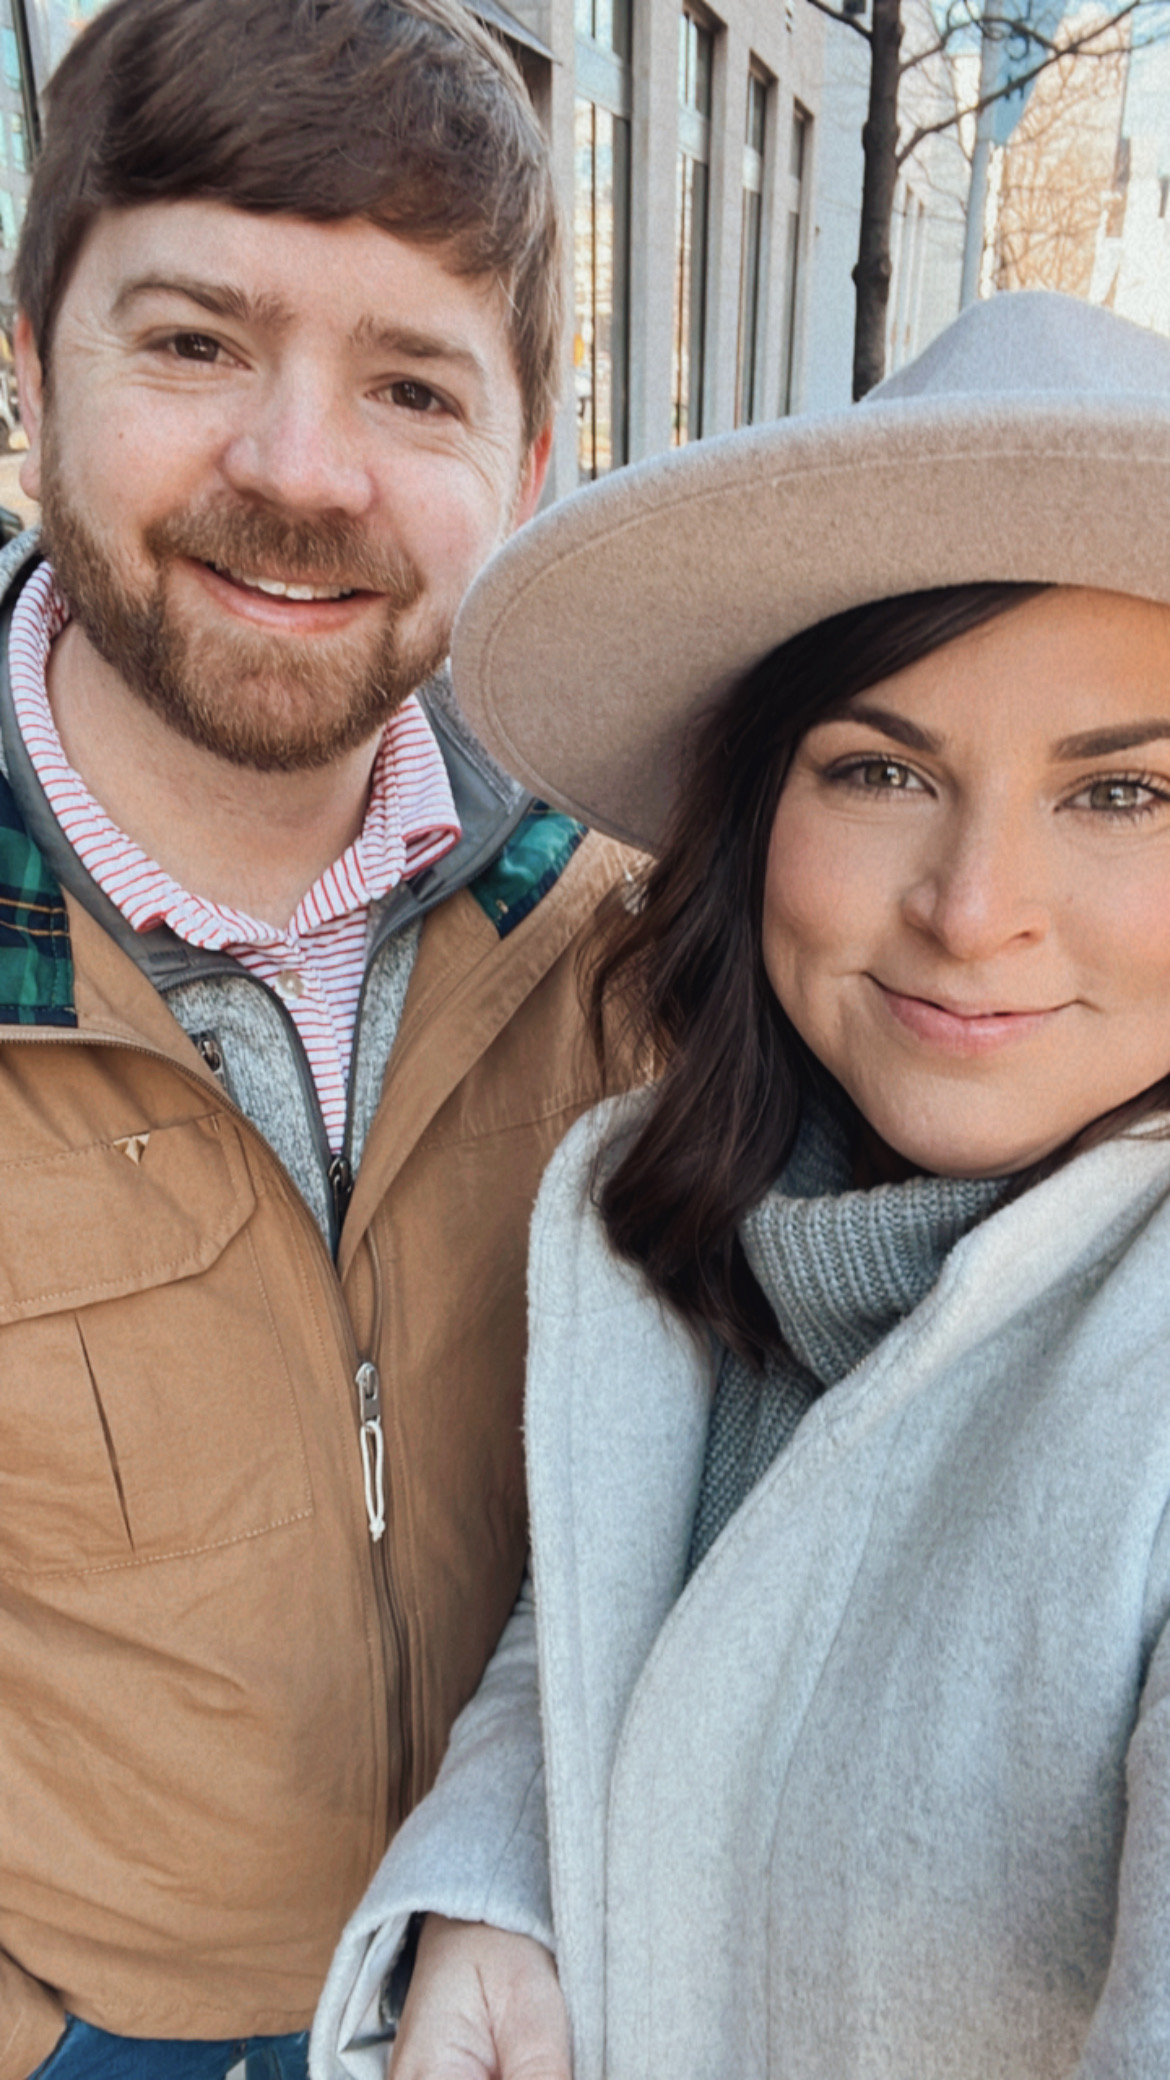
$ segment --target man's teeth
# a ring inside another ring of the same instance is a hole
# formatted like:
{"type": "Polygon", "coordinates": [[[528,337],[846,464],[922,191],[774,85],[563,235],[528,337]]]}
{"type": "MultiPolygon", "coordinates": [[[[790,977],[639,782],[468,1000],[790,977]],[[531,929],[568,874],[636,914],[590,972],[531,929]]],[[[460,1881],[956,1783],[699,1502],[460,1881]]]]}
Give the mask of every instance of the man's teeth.
{"type": "Polygon", "coordinates": [[[239,585],[273,596],[299,601],[336,600],[351,596],[352,588],[316,586],[289,582],[243,573],[228,569],[225,574],[239,585]]]}

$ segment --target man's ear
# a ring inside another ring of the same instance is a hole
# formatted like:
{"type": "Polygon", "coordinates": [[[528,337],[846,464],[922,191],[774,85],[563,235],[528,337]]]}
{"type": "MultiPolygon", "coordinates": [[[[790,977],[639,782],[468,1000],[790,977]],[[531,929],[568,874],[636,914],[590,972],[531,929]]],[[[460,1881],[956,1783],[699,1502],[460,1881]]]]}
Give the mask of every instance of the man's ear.
{"type": "Polygon", "coordinates": [[[553,437],[553,427],[550,422],[534,439],[524,460],[511,519],[511,531],[515,531],[532,517],[538,505],[550,459],[553,437]]]}
{"type": "Polygon", "coordinates": [[[17,316],[13,337],[14,353],[22,426],[28,438],[28,449],[22,459],[19,472],[20,486],[28,497],[39,501],[41,494],[41,469],[44,404],[44,373],[30,320],[22,310],[17,316]]]}

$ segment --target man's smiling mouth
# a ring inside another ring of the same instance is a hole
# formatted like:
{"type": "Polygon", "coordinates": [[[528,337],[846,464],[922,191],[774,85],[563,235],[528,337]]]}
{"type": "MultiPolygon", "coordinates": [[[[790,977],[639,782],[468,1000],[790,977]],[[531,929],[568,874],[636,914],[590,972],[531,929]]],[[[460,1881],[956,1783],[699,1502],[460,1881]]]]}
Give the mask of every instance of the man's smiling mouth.
{"type": "Polygon", "coordinates": [[[285,598],[295,602],[336,601],[354,597],[358,589],[340,586],[314,585],[301,581],[289,581],[240,571],[211,562],[208,566],[220,577],[246,590],[256,591],[275,598],[285,598]]]}

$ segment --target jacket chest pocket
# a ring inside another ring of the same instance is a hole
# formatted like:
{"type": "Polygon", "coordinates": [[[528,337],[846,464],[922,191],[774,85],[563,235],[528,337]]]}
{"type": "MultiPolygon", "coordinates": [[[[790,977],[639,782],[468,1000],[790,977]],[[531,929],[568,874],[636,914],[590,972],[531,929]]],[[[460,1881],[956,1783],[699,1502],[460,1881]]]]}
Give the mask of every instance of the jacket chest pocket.
{"type": "Polygon", "coordinates": [[[255,1193],[235,1125],[218,1114],[40,1158],[0,1164],[0,1573],[57,1573],[125,1566],[232,1543],[312,1513],[309,1476],[294,1398],[251,1232],[255,1193]]]}

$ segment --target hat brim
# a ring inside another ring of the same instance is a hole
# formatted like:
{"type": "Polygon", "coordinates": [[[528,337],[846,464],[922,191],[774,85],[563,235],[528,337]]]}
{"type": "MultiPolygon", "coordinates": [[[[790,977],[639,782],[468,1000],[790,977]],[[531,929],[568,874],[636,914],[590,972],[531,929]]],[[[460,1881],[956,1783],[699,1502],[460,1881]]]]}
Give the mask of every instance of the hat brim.
{"type": "Polygon", "coordinates": [[[881,403],[722,437],[616,475],[551,509],[507,544],[473,587],[457,621],[452,653],[456,688],[468,720],[500,763],[552,804],[642,849],[655,849],[673,799],[683,746],[698,710],[778,643],[834,613],[878,598],[961,583],[1019,581],[1095,587],[1170,603],[1170,402],[1164,399],[1072,400],[1041,395],[998,404],[979,398],[881,403]]]}

